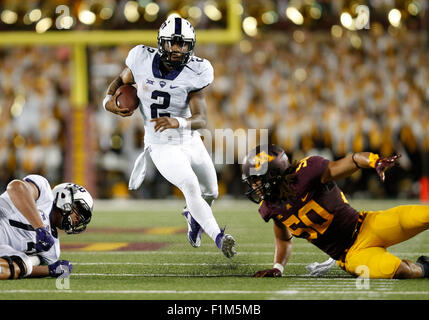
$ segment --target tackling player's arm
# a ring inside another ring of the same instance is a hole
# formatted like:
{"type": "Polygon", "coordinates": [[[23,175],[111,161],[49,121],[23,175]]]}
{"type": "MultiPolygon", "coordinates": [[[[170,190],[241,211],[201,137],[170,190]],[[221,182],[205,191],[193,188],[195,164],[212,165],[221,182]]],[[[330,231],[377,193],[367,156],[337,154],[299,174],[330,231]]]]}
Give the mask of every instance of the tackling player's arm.
{"type": "Polygon", "coordinates": [[[167,129],[172,128],[186,128],[194,130],[205,128],[207,124],[207,113],[206,111],[207,107],[206,103],[204,90],[199,90],[189,94],[189,103],[192,116],[188,118],[178,118],[162,117],[150,120],[155,123],[155,127],[154,125],[155,132],[158,131],[162,132],[167,129]]]}
{"type": "Polygon", "coordinates": [[[385,176],[385,171],[394,165],[399,157],[401,156],[400,154],[384,158],[380,158],[377,154],[375,154],[368,152],[359,152],[345,157],[336,161],[331,161],[323,174],[321,178],[321,183],[327,183],[336,180],[345,178],[349,176],[358,170],[363,169],[374,168],[382,181],[384,182],[385,176]]]}
{"type": "Polygon", "coordinates": [[[129,111],[128,109],[124,109],[120,108],[117,104],[117,97],[121,94],[116,90],[120,87],[125,84],[133,84],[135,83],[133,75],[130,69],[127,66],[121,73],[121,74],[112,81],[108,87],[106,96],[105,101],[103,101],[106,110],[119,115],[123,117],[131,116],[135,110],[129,111]]]}
{"type": "Polygon", "coordinates": [[[268,269],[259,271],[252,276],[254,277],[281,277],[283,273],[285,266],[289,260],[290,256],[292,252],[292,235],[285,225],[280,222],[274,220],[273,230],[275,237],[275,245],[274,264],[272,269],[268,269]]]}

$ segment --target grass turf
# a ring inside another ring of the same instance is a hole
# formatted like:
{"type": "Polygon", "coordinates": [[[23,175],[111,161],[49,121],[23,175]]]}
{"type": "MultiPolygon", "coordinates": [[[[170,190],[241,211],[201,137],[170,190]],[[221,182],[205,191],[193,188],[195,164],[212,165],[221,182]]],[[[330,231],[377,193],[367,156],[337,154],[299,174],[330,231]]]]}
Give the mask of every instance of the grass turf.
{"type": "MultiPolygon", "coordinates": [[[[190,246],[186,237],[186,223],[181,215],[182,201],[150,201],[96,202],[93,220],[84,234],[69,236],[60,232],[61,242],[66,245],[78,244],[85,245],[97,243],[96,250],[85,251],[85,247],[62,252],[61,258],[72,261],[74,268],[68,283],[69,289],[58,289],[56,284],[67,285],[67,281],[50,278],[40,279],[27,279],[0,282],[0,300],[56,300],[93,300],[123,300],[281,300],[358,300],[424,300],[429,298],[428,279],[404,280],[371,280],[367,282],[352,277],[335,266],[328,274],[319,278],[308,277],[305,265],[315,261],[321,262],[329,257],[303,239],[294,239],[293,253],[283,277],[278,279],[256,279],[250,277],[255,271],[272,267],[273,255],[273,242],[272,223],[264,223],[257,213],[257,206],[243,201],[218,200],[213,207],[218,224],[235,237],[239,254],[232,259],[225,258],[207,235],[203,234],[202,245],[196,249],[190,246]],[[158,250],[130,251],[113,251],[113,248],[125,248],[127,243],[158,243],[162,246],[158,250]]],[[[429,233],[425,231],[411,240],[391,247],[389,251],[401,257],[415,261],[418,256],[428,253],[429,233]]],[[[404,201],[361,201],[350,201],[356,209],[376,210],[409,203],[404,201]]]]}

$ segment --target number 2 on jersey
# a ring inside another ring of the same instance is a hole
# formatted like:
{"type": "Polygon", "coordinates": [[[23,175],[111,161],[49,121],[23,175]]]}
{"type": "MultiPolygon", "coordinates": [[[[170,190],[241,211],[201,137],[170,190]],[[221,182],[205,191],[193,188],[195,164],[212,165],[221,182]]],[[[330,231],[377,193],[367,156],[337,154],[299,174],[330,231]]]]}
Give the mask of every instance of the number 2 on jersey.
{"type": "Polygon", "coordinates": [[[156,90],[152,92],[151,98],[157,101],[158,101],[158,98],[161,98],[161,103],[155,103],[151,104],[150,109],[151,107],[151,117],[152,119],[165,116],[170,118],[170,113],[162,112],[158,114],[158,109],[166,109],[169,107],[170,103],[170,94],[167,92],[156,90]]]}

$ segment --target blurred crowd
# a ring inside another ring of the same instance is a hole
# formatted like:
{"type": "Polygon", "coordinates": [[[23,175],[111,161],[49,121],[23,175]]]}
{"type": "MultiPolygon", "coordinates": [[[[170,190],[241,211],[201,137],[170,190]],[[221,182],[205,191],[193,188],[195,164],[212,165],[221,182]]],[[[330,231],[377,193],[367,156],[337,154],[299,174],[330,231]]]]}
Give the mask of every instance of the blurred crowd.
{"type": "Polygon", "coordinates": [[[64,123],[70,110],[69,97],[70,93],[69,48],[54,48],[42,47],[24,47],[2,48],[0,54],[0,186],[3,191],[8,182],[14,178],[19,178],[29,173],[36,173],[43,174],[54,183],[60,182],[64,175],[64,163],[66,148],[66,139],[64,129],[64,123]]]}
{"type": "MultiPolygon", "coordinates": [[[[429,51],[426,34],[401,33],[394,37],[388,34],[359,33],[359,42],[351,42],[349,37],[332,37],[330,33],[304,32],[298,34],[290,32],[241,42],[231,46],[197,44],[196,55],[210,60],[215,69],[215,81],[207,89],[209,131],[221,128],[240,129],[268,129],[270,140],[284,147],[292,161],[315,153],[334,160],[353,152],[368,150],[387,156],[398,152],[402,154],[400,166],[391,170],[384,185],[379,183],[375,174],[370,171],[360,171],[341,183],[347,194],[356,197],[418,197],[419,177],[429,172],[422,172],[429,148],[429,51]]],[[[67,111],[70,106],[69,96],[70,82],[67,48],[26,48],[2,49],[0,63],[0,146],[1,184],[9,178],[36,171],[60,180],[64,173],[64,163],[67,153],[64,125],[67,121],[67,111]]],[[[131,193],[126,188],[133,164],[143,147],[142,116],[138,113],[128,118],[121,118],[103,110],[101,103],[111,80],[121,72],[130,46],[111,47],[91,47],[89,51],[90,81],[90,108],[95,115],[92,129],[97,138],[94,163],[97,174],[97,196],[101,198],[133,197],[160,198],[180,194],[150,164],[142,189],[131,193]]],[[[242,197],[244,187],[241,182],[239,159],[232,165],[216,164],[221,196],[242,197]]]]}

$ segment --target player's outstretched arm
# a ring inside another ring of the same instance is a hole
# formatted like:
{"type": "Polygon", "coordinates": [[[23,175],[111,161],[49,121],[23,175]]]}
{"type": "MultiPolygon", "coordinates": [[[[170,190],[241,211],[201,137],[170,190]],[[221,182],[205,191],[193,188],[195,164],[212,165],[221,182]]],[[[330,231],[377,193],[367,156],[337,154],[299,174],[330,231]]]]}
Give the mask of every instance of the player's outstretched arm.
{"type": "Polygon", "coordinates": [[[128,109],[124,109],[120,108],[117,104],[117,97],[121,94],[117,89],[125,84],[134,84],[135,82],[131,71],[127,66],[121,73],[121,74],[112,81],[108,87],[106,96],[103,102],[103,104],[106,110],[119,115],[125,117],[132,115],[134,111],[129,111],[128,109]]]}
{"type": "Polygon", "coordinates": [[[280,222],[274,221],[274,226],[273,226],[275,238],[275,246],[274,263],[273,268],[259,271],[254,274],[253,277],[281,277],[283,273],[284,268],[288,261],[292,252],[292,239],[293,237],[289,230],[280,222]]]}
{"type": "Polygon", "coordinates": [[[331,161],[328,166],[321,178],[321,183],[327,183],[331,181],[345,178],[349,176],[355,172],[360,169],[367,169],[371,168],[375,169],[380,178],[382,182],[384,182],[385,176],[385,171],[393,166],[397,163],[397,159],[401,156],[400,154],[388,157],[381,158],[376,154],[369,152],[358,152],[348,156],[336,161],[331,161]]]}

